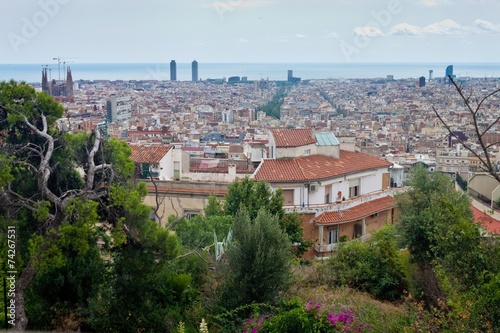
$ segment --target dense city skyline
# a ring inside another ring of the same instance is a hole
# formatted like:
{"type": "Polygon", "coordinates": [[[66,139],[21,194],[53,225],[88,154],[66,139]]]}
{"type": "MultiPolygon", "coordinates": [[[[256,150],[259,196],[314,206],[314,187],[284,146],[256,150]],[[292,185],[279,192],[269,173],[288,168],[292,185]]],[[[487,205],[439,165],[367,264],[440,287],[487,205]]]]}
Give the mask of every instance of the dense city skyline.
{"type": "Polygon", "coordinates": [[[487,0],[428,0],[408,1],[404,0],[348,1],[315,0],[309,1],[224,0],[215,2],[198,0],[176,1],[114,1],[33,0],[20,2],[8,1],[0,5],[1,48],[0,63],[45,63],[58,57],[69,63],[167,62],[174,58],[180,63],[188,63],[195,59],[201,62],[398,62],[406,61],[487,62],[497,61],[500,22],[497,16],[500,6],[499,2],[487,0]]]}

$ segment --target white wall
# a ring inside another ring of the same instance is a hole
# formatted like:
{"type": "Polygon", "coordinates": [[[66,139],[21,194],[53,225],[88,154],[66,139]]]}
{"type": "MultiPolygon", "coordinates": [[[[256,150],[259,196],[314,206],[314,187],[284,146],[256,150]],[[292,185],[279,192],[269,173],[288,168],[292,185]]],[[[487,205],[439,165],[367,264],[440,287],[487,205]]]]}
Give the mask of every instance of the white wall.
{"type": "Polygon", "coordinates": [[[373,171],[363,171],[358,179],[354,174],[347,177],[354,177],[346,180],[344,176],[329,181],[317,182],[312,182],[310,183],[319,186],[316,192],[310,192],[306,186],[310,182],[306,182],[291,184],[272,184],[272,188],[293,189],[294,191],[294,206],[300,206],[303,202],[305,206],[310,205],[324,205],[325,203],[326,186],[330,185],[331,190],[330,197],[330,203],[336,202],[339,190],[341,193],[341,198],[349,199],[349,188],[355,180],[359,179],[360,191],[359,196],[382,190],[382,181],[384,173],[388,173],[387,168],[384,167],[373,171]],[[365,174],[370,173],[369,176],[365,174]]]}
{"type": "Polygon", "coordinates": [[[296,157],[306,156],[305,154],[304,156],[304,151],[309,150],[310,152],[308,156],[317,154],[316,149],[317,147],[315,143],[307,145],[298,147],[284,148],[275,148],[275,158],[296,157]]]}
{"type": "Polygon", "coordinates": [[[159,167],[160,167],[159,174],[159,179],[162,180],[169,180],[173,179],[173,164],[172,151],[175,150],[171,148],[164,157],[160,160],[159,167]]]}
{"type": "Polygon", "coordinates": [[[340,145],[336,145],[338,146],[317,146],[316,153],[317,154],[319,154],[329,156],[335,158],[340,158],[340,145]]]}

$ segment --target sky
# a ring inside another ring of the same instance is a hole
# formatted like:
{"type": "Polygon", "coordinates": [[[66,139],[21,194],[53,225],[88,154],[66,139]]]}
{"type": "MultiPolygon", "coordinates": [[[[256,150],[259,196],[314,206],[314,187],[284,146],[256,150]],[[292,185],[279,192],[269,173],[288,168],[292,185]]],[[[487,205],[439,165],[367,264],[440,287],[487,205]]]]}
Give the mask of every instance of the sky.
{"type": "Polygon", "coordinates": [[[199,62],[212,63],[327,63],[362,62],[500,62],[500,0],[222,0],[218,1],[206,0],[0,0],[0,64],[67,62],[90,63],[166,63],[173,59],[180,63],[188,63],[195,59],[199,62]]]}

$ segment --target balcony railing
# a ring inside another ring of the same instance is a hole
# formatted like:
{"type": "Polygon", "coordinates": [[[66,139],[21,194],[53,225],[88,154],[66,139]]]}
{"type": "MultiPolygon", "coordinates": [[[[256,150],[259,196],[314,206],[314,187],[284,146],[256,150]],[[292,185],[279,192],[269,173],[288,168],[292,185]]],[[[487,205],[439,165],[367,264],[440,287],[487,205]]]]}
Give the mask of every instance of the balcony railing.
{"type": "Polygon", "coordinates": [[[366,234],[362,236],[346,242],[337,242],[332,244],[322,245],[316,244],[315,243],[314,248],[317,253],[329,253],[334,252],[344,245],[349,243],[350,242],[357,241],[364,242],[370,239],[371,238],[371,234],[366,234]]]}
{"type": "Polygon", "coordinates": [[[389,196],[394,196],[395,194],[405,192],[407,189],[407,187],[400,188],[390,188],[383,190],[374,192],[346,200],[344,201],[334,202],[326,204],[313,204],[305,205],[283,206],[286,213],[298,212],[301,213],[320,213],[330,211],[335,211],[348,209],[352,207],[356,206],[362,203],[367,202],[384,197],[389,196]]]}

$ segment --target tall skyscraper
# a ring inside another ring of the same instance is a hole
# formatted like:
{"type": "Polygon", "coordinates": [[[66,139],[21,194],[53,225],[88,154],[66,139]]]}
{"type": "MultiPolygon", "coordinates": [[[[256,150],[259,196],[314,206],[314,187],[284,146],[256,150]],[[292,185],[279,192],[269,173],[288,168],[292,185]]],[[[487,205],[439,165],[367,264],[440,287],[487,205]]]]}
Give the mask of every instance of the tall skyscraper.
{"type": "Polygon", "coordinates": [[[426,81],[425,77],[423,76],[421,76],[418,81],[418,86],[420,87],[424,87],[426,83],[425,81],[426,81]]]}
{"type": "Polygon", "coordinates": [[[289,82],[293,81],[293,70],[288,70],[288,72],[287,81],[289,82]]]}
{"type": "Polygon", "coordinates": [[[171,81],[175,81],[177,80],[176,73],[176,62],[175,60],[171,60],[170,65],[170,79],[171,81]]]}
{"type": "Polygon", "coordinates": [[[192,63],[192,81],[194,82],[198,81],[198,63],[195,59],[192,63]]]}
{"type": "Polygon", "coordinates": [[[455,77],[455,75],[453,75],[453,65],[450,65],[446,67],[445,78],[445,82],[451,83],[450,76],[453,80],[455,77]]]}

